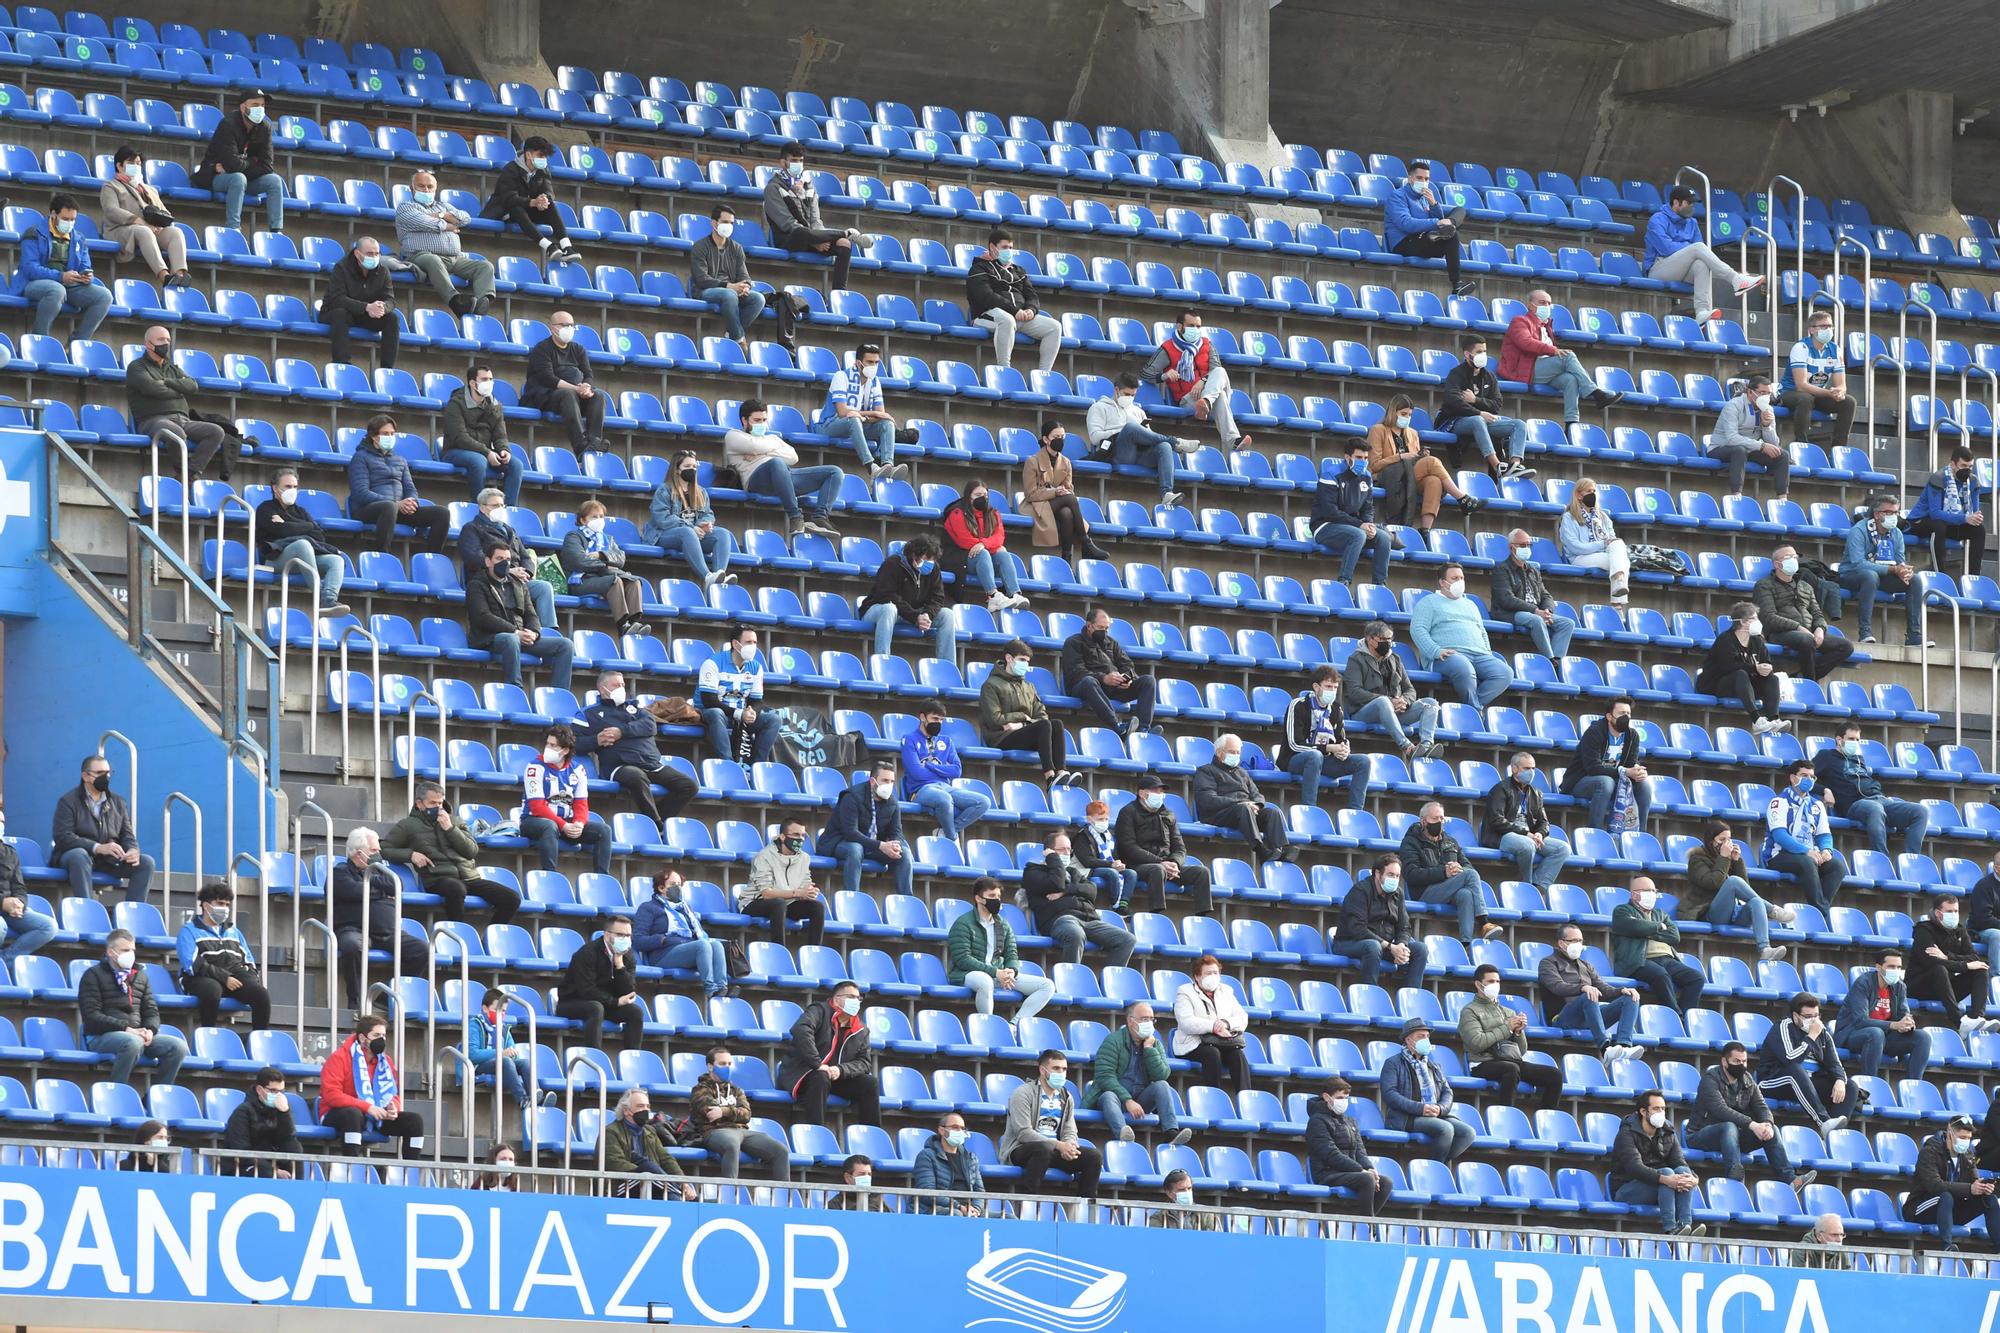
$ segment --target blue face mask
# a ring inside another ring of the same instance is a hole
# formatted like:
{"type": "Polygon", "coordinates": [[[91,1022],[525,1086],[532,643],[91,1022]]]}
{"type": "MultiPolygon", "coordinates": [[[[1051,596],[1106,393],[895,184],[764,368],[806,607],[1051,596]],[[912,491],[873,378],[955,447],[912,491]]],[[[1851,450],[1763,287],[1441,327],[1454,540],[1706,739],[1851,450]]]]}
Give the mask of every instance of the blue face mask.
{"type": "Polygon", "coordinates": [[[1415,1054],[1419,1056],[1428,1056],[1432,1050],[1432,1041],[1427,1037],[1420,1037],[1414,1044],[1412,1048],[1415,1054]]]}
{"type": "Polygon", "coordinates": [[[412,200],[419,205],[428,207],[435,201],[435,192],[427,191],[412,191],[412,200]]]}
{"type": "Polygon", "coordinates": [[[1190,349],[1199,349],[1205,335],[1203,330],[1198,329],[1184,329],[1178,332],[1176,336],[1181,343],[1190,349]]]}
{"type": "Polygon", "coordinates": [[[733,1066],[714,1066],[713,1073],[720,1082],[728,1083],[733,1080],[733,1066]]]}
{"type": "Polygon", "coordinates": [[[769,424],[766,422],[759,422],[748,425],[748,433],[754,436],[760,437],[766,435],[769,429],[769,424]]]}
{"type": "Polygon", "coordinates": [[[1047,1075],[1046,1081],[1050,1090],[1058,1092],[1066,1086],[1066,1074],[1062,1072],[1052,1072],[1047,1075]]]}
{"type": "Polygon", "coordinates": [[[999,261],[1005,265],[1012,265],[1017,263],[1019,251],[1012,247],[1003,247],[999,252],[999,261]]]}
{"type": "Polygon", "coordinates": [[[929,576],[936,568],[936,562],[933,560],[926,560],[916,565],[916,569],[919,574],[925,576],[929,576]]]}
{"type": "Polygon", "coordinates": [[[372,271],[378,267],[380,260],[379,255],[363,255],[358,257],[359,266],[365,271],[372,271]]]}
{"type": "Polygon", "coordinates": [[[1369,464],[1365,458],[1350,462],[1349,467],[1350,473],[1358,477],[1367,477],[1370,472],[1369,464]]]}

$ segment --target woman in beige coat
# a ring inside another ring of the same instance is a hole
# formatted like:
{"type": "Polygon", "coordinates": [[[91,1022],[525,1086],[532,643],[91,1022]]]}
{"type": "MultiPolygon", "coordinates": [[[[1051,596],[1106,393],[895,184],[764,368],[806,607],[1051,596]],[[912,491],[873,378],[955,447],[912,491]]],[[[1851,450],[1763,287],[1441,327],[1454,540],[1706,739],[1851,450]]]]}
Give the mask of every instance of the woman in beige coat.
{"type": "Polygon", "coordinates": [[[1075,496],[1072,465],[1063,453],[1067,435],[1061,423],[1051,422],[1044,424],[1040,438],[1041,448],[1023,464],[1023,511],[1033,519],[1032,545],[1042,548],[1059,547],[1073,570],[1078,554],[1095,559],[1108,559],[1108,553],[1089,538],[1087,521],[1075,496]]]}
{"type": "Polygon", "coordinates": [[[106,238],[120,243],[119,260],[125,260],[137,253],[162,287],[185,285],[191,280],[187,267],[186,236],[176,224],[154,225],[145,220],[144,211],[150,209],[169,214],[158,192],[143,180],[143,154],[130,147],[119,147],[114,157],[114,177],[100,188],[101,231],[106,238]]]}

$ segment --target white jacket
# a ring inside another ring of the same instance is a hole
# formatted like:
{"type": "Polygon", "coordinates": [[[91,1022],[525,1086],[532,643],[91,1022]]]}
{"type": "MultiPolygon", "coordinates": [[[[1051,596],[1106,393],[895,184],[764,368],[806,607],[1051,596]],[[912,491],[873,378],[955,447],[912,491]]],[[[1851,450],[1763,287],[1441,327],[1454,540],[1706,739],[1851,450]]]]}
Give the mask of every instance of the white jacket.
{"type": "Polygon", "coordinates": [[[1201,989],[1197,982],[1191,981],[1179,988],[1174,1003],[1175,1029],[1170,1046],[1175,1057],[1185,1057],[1194,1050],[1203,1036],[1213,1035],[1214,1024],[1219,1019],[1227,1022],[1231,1035],[1242,1035],[1248,1028],[1248,1015],[1227,984],[1219,985],[1212,994],[1201,989]]]}
{"type": "Polygon", "coordinates": [[[1086,413],[1086,435],[1092,449],[1101,449],[1128,424],[1146,424],[1147,418],[1143,408],[1138,407],[1135,400],[1131,411],[1121,405],[1115,395],[1106,395],[1094,401],[1086,413]]]}

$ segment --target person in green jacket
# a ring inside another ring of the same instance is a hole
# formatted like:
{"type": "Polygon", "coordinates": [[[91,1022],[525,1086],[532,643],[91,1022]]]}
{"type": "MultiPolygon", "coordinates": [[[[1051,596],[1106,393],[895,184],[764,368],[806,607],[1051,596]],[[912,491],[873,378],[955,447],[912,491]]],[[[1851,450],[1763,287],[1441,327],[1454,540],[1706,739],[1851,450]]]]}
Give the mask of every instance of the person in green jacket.
{"type": "Polygon", "coordinates": [[[949,982],[970,987],[978,1013],[993,1014],[996,989],[1019,992],[1022,1001],[1013,1018],[1016,1034],[1025,1020],[1035,1017],[1054,996],[1054,987],[1045,977],[1022,974],[1013,928],[1002,915],[1002,888],[997,879],[984,875],[973,883],[972,910],[960,915],[949,928],[945,958],[949,982]]]}
{"type": "Polygon", "coordinates": [[[126,365],[125,384],[129,414],[136,432],[149,436],[163,448],[162,469],[168,468],[169,445],[178,442],[186,444],[191,473],[199,477],[220,457],[218,477],[227,482],[239,447],[220,424],[195,418],[188,398],[201,391],[198,382],[172,360],[172,335],[166,327],[156,325],[145,330],[143,353],[126,365]]]}
{"type": "Polygon", "coordinates": [[[1682,1013],[1699,1004],[1704,983],[1703,973],[1682,960],[1678,952],[1681,935],[1671,914],[1658,905],[1659,895],[1652,879],[1642,875],[1631,879],[1628,903],[1620,904],[1611,915],[1612,966],[1619,975],[1631,977],[1658,994],[1662,1002],[1682,1013]]]}
{"type": "Polygon", "coordinates": [[[602,1123],[600,1134],[605,1172],[627,1178],[615,1182],[612,1193],[617,1197],[682,1198],[684,1171],[670,1153],[664,1120],[652,1116],[647,1090],[633,1087],[618,1100],[616,1117],[602,1123]]]}
{"type": "Polygon", "coordinates": [[[1168,1082],[1169,1066],[1164,1045],[1156,1033],[1155,1014],[1149,1002],[1139,999],[1126,1008],[1123,1025],[1110,1033],[1099,1047],[1094,1060],[1092,1078],[1085,1091],[1084,1104],[1097,1107],[1107,1126],[1123,1142],[1135,1138],[1128,1120],[1144,1116],[1149,1109],[1158,1116],[1159,1129],[1177,1147],[1190,1141],[1193,1131],[1180,1127],[1173,1092],[1168,1082]]]}

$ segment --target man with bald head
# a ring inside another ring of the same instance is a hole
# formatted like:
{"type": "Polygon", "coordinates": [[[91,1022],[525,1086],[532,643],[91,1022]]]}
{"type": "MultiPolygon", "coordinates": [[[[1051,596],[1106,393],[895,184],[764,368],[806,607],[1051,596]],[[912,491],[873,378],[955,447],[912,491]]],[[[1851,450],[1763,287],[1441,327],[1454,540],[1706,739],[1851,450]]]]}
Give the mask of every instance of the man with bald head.
{"type": "Polygon", "coordinates": [[[218,476],[227,482],[239,447],[219,423],[194,418],[188,399],[199,387],[195,380],[172,361],[172,336],[166,327],[155,325],[144,333],[145,352],[127,365],[125,372],[128,412],[136,432],[150,436],[163,450],[163,467],[171,471],[169,460],[180,443],[187,445],[191,474],[202,475],[220,457],[218,476]]]}
{"type": "Polygon", "coordinates": [[[1565,431],[1579,423],[1579,403],[1586,400],[1594,406],[1614,404],[1623,397],[1623,393],[1599,389],[1574,353],[1558,346],[1553,325],[1553,298],[1546,290],[1537,289],[1529,293],[1528,309],[1512,319],[1503,339],[1500,378],[1551,388],[1562,396],[1565,431]]]}
{"type": "Polygon", "coordinates": [[[1842,1269],[1849,1267],[1847,1256],[1842,1252],[1845,1242],[1844,1220],[1839,1214],[1830,1212],[1819,1215],[1812,1229],[1805,1233],[1800,1243],[1804,1248],[1792,1252],[1794,1261],[1799,1267],[1842,1269]]]}
{"type": "Polygon", "coordinates": [[[1538,653],[1556,662],[1566,655],[1577,626],[1575,620],[1556,611],[1556,603],[1533,559],[1533,536],[1518,527],[1509,533],[1509,558],[1495,566],[1492,581],[1492,608],[1496,618],[1511,621],[1518,631],[1528,636],[1538,653]]]}
{"type": "Polygon", "coordinates": [[[400,326],[391,289],[390,266],[385,265],[379,242],[365,235],[356,241],[351,249],[332,269],[326,293],[319,308],[320,319],[329,325],[332,361],[351,364],[351,330],[356,327],[372,330],[381,336],[378,364],[385,369],[395,366],[400,338],[400,326]]]}
{"type": "Polygon", "coordinates": [[[421,169],[411,176],[409,198],[398,204],[395,216],[398,245],[403,258],[419,271],[455,315],[484,314],[494,295],[494,267],[489,261],[465,254],[462,247],[461,232],[472,216],[439,200],[436,176],[421,169]],[[453,286],[454,277],[468,282],[471,291],[462,293],[453,286]]]}

